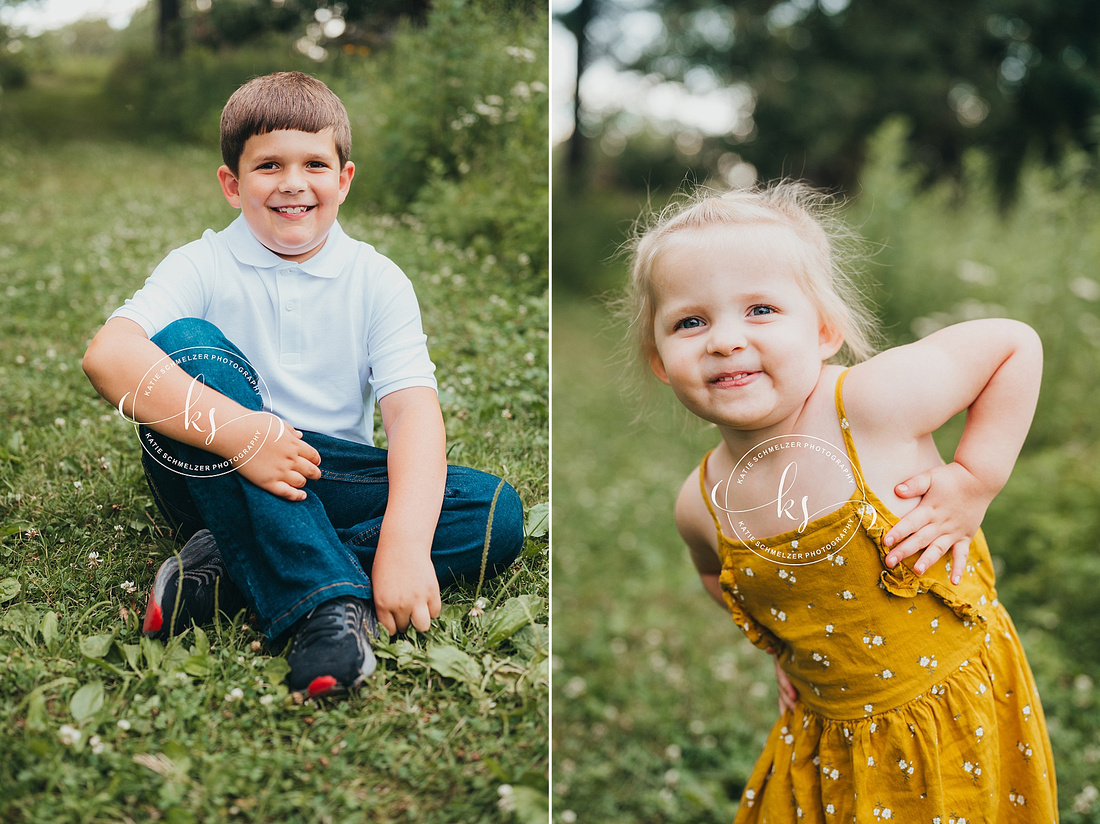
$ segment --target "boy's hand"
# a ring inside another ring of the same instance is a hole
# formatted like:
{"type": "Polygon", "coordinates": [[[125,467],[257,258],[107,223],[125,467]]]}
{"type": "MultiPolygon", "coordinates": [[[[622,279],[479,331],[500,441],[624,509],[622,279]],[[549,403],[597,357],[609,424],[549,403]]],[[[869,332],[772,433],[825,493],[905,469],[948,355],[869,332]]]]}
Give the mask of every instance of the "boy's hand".
{"type": "Polygon", "coordinates": [[[891,568],[904,559],[924,549],[913,570],[918,574],[923,574],[950,550],[952,554],[951,580],[955,584],[959,583],[966,564],[970,544],[995,493],[959,463],[953,462],[915,475],[895,487],[895,494],[901,498],[921,497],[920,503],[902,518],[885,536],[884,542],[890,551],[885,564],[891,568]]]}
{"type": "Polygon", "coordinates": [[[417,553],[404,551],[383,551],[381,546],[375,557],[371,577],[375,610],[379,622],[392,635],[405,630],[411,625],[418,631],[425,632],[430,628],[432,619],[439,616],[441,609],[440,589],[435,569],[429,557],[417,553]]]}
{"type": "Polygon", "coordinates": [[[307,481],[320,478],[320,455],[313,447],[302,439],[302,433],[280,420],[277,416],[263,411],[232,422],[239,425],[243,423],[249,435],[244,441],[239,434],[229,443],[240,443],[247,445],[257,431],[266,434],[255,454],[238,462],[235,466],[242,476],[261,488],[279,497],[292,501],[304,500],[307,496],[303,488],[307,481]]]}

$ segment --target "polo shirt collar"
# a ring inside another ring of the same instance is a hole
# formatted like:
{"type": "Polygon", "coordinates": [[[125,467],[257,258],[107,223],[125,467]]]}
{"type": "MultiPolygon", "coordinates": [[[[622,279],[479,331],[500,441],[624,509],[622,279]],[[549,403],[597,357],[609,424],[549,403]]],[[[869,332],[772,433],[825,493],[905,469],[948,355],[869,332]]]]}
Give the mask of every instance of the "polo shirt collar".
{"type": "Polygon", "coordinates": [[[339,247],[347,240],[347,236],[343,231],[338,222],[334,222],[323,246],[317,254],[302,263],[295,263],[282,258],[263,245],[251,231],[242,213],[223,231],[228,248],[239,263],[261,269],[269,269],[291,266],[311,275],[324,278],[333,278],[339,275],[341,267],[336,263],[340,258],[339,247]]]}

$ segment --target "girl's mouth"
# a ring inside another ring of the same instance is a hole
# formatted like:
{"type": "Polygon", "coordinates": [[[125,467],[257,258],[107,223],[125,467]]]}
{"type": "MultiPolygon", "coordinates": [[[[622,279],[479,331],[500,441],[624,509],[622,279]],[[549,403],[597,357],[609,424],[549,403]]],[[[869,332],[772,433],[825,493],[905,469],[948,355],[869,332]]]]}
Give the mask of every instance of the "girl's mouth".
{"type": "Polygon", "coordinates": [[[733,388],[747,385],[753,381],[761,373],[757,372],[739,371],[738,372],[724,373],[712,379],[711,383],[719,387],[728,387],[733,388]]]}

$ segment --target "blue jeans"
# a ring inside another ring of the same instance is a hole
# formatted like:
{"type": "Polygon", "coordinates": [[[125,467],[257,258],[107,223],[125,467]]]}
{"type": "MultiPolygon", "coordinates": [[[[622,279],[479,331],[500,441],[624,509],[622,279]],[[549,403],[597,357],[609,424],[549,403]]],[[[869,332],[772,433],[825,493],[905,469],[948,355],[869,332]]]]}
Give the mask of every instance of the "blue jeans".
{"type": "MultiPolygon", "coordinates": [[[[388,495],[387,450],[307,431],[303,438],[321,453],[321,479],[306,483],[307,499],[293,503],[263,490],[234,471],[219,468],[224,459],[203,450],[176,442],[142,427],[143,464],[155,501],[182,540],[204,527],[212,531],[233,581],[242,589],[268,638],[277,639],[317,604],[340,596],[372,597],[370,575],[388,495]]],[[[449,466],[443,501],[430,554],[441,584],[494,576],[507,568],[519,553],[523,540],[523,510],[514,488],[493,475],[465,467],[449,466]]],[[[248,359],[215,325],[200,319],[187,318],[173,322],[151,339],[186,372],[250,409],[261,410],[262,400],[248,359]]]]}

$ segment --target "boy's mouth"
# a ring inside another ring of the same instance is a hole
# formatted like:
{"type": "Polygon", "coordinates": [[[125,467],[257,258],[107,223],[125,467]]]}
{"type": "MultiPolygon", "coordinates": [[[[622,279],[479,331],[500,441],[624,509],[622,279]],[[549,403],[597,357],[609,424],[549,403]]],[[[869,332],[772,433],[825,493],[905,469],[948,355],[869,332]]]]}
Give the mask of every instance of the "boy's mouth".
{"type": "Polygon", "coordinates": [[[274,211],[282,214],[293,215],[301,214],[311,210],[316,207],[312,206],[297,205],[295,206],[274,207],[274,211]]]}

